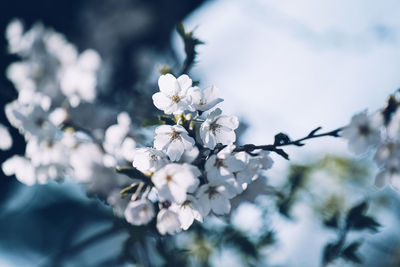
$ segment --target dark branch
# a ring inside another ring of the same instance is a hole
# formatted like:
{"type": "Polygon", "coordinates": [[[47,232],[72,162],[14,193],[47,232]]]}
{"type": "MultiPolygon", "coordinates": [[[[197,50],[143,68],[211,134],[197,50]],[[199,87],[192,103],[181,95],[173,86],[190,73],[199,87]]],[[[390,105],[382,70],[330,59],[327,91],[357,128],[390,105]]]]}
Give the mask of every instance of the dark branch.
{"type": "Polygon", "coordinates": [[[310,139],[324,137],[326,136],[339,137],[339,133],[345,128],[343,127],[339,128],[329,132],[319,134],[315,134],[322,128],[318,127],[310,132],[307,136],[296,140],[290,140],[287,136],[283,134],[279,134],[275,136],[275,140],[274,144],[266,145],[257,145],[249,144],[241,146],[237,146],[234,150],[234,152],[239,152],[243,151],[253,155],[253,151],[261,149],[261,150],[270,151],[274,152],[280,155],[286,159],[289,159],[288,155],[279,147],[289,146],[292,145],[297,146],[301,146],[306,145],[302,142],[310,139]],[[285,137],[283,139],[282,135],[285,137]]]}

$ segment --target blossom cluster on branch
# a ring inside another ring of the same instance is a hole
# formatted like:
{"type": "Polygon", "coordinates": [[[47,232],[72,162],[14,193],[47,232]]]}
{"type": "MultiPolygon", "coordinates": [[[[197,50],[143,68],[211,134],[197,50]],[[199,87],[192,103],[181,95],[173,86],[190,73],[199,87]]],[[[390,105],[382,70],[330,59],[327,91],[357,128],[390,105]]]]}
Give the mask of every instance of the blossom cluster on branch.
{"type": "MultiPolygon", "coordinates": [[[[14,175],[21,182],[27,185],[43,184],[51,180],[60,180],[71,178],[85,184],[89,193],[100,197],[113,206],[116,213],[122,215],[128,202],[120,197],[120,188],[131,184],[131,179],[114,171],[117,164],[125,164],[132,160],[132,152],[136,145],[133,136],[133,129],[129,115],[115,108],[98,103],[97,99],[98,89],[98,72],[102,60],[96,51],[89,49],[79,53],[76,47],[67,41],[64,36],[37,23],[26,32],[21,21],[15,19],[7,26],[6,35],[9,45],[9,53],[18,56],[21,60],[13,63],[8,67],[6,75],[13,84],[17,92],[17,98],[5,106],[5,114],[10,124],[19,130],[26,140],[25,154],[12,156],[2,164],[2,170],[7,175],[14,175]]],[[[2,148],[10,148],[12,141],[4,125],[1,129],[2,148]]]]}
{"type": "MultiPolygon", "coordinates": [[[[134,153],[133,166],[145,176],[136,189],[125,212],[125,216],[130,223],[137,225],[149,223],[155,215],[153,204],[150,200],[158,202],[157,228],[161,234],[178,232],[182,229],[186,230],[196,220],[200,221],[211,212],[217,215],[229,214],[231,208],[230,200],[245,190],[250,183],[259,177],[259,171],[269,169],[272,165],[272,160],[266,151],[256,151],[257,155],[251,155],[245,152],[234,152],[236,139],[235,130],[239,124],[238,119],[234,116],[224,115],[220,109],[212,109],[223,100],[218,97],[218,88],[213,86],[202,89],[193,85],[192,81],[186,73],[177,78],[171,74],[165,74],[160,77],[158,81],[160,92],[153,94],[154,105],[170,117],[169,124],[158,126],[155,131],[153,147],[140,148],[134,153]]],[[[132,187],[138,185],[134,183],[132,187]]]]}
{"type": "Polygon", "coordinates": [[[375,182],[376,187],[382,188],[389,184],[395,189],[400,191],[400,111],[399,107],[400,103],[396,92],[389,99],[385,107],[369,115],[366,110],[353,116],[349,125],[345,127],[342,134],[344,138],[348,139],[349,149],[359,155],[365,154],[369,151],[374,151],[374,160],[380,170],[376,177],[375,182]]]}
{"type": "MultiPolygon", "coordinates": [[[[25,155],[13,155],[2,164],[2,170],[7,175],[15,175],[19,181],[28,185],[43,184],[51,180],[73,179],[86,185],[88,192],[99,197],[112,206],[116,215],[123,217],[132,225],[147,225],[154,221],[159,234],[173,234],[189,228],[195,220],[202,222],[205,217],[211,214],[222,216],[229,214],[239,201],[253,199],[266,188],[263,172],[273,166],[270,151],[289,159],[282,147],[289,146],[303,146],[305,140],[328,136],[339,137],[341,132],[349,141],[350,149],[362,154],[371,146],[377,147],[375,160],[383,168],[377,177],[376,183],[380,188],[389,182],[396,188],[400,189],[399,144],[400,128],[400,116],[399,101],[393,96],[384,110],[370,116],[365,112],[354,116],[349,126],[320,134],[320,127],[313,130],[305,137],[295,140],[282,133],[276,134],[274,144],[262,145],[246,144],[242,146],[236,145],[236,130],[239,126],[238,117],[224,114],[217,105],[223,101],[219,96],[219,89],[213,85],[202,89],[186,74],[174,76],[169,70],[158,78],[159,91],[152,96],[155,107],[164,112],[154,130],[154,139],[151,146],[145,146],[146,134],[132,122],[130,115],[117,107],[100,101],[97,96],[99,92],[98,73],[101,68],[101,58],[93,49],[80,52],[61,35],[38,24],[25,32],[21,21],[15,20],[7,27],[6,36],[9,43],[9,52],[20,57],[20,61],[11,64],[7,70],[7,76],[17,90],[17,98],[5,106],[5,112],[10,124],[19,130],[26,142],[25,155]]],[[[194,61],[195,45],[202,43],[182,28],[177,29],[190,46],[191,59],[185,62],[184,70],[189,70],[194,61]]],[[[0,149],[9,149],[13,143],[6,128],[0,124],[0,149]]]]}

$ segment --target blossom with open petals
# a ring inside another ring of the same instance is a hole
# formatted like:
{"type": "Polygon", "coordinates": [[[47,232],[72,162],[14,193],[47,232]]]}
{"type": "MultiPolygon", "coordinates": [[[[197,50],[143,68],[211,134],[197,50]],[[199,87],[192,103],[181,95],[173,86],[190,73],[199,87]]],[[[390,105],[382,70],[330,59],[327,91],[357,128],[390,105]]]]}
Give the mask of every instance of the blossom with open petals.
{"type": "Polygon", "coordinates": [[[246,167],[246,162],[244,162],[240,159],[235,156],[232,152],[235,147],[234,145],[230,145],[221,150],[217,155],[213,155],[209,157],[205,164],[205,169],[207,174],[207,178],[209,182],[223,181],[229,178],[233,178],[235,173],[244,170],[246,167]]]}
{"type": "Polygon", "coordinates": [[[171,234],[171,235],[181,231],[181,227],[178,215],[174,212],[168,209],[161,209],[158,214],[157,217],[157,222],[156,226],[161,235],[165,235],[166,233],[171,234]]]}
{"type": "Polygon", "coordinates": [[[217,182],[211,183],[211,182],[203,185],[198,189],[197,196],[199,200],[199,204],[201,208],[202,215],[204,216],[208,215],[211,210],[217,215],[221,215],[228,214],[231,208],[231,205],[229,200],[237,195],[236,190],[229,189],[229,183],[215,183],[217,182]]]}
{"type": "Polygon", "coordinates": [[[212,149],[219,143],[224,145],[228,145],[233,144],[236,139],[236,136],[234,130],[238,128],[239,124],[237,117],[233,116],[221,115],[222,113],[221,109],[216,109],[208,115],[207,119],[201,124],[200,131],[200,135],[201,139],[206,147],[212,149]]]}
{"type": "Polygon", "coordinates": [[[163,201],[169,200],[167,201],[175,202],[179,204],[184,202],[186,199],[186,193],[192,193],[198,187],[199,183],[198,177],[201,173],[197,168],[192,165],[186,164],[182,164],[172,163],[167,165],[158,171],[154,173],[151,179],[155,186],[158,191],[159,198],[163,201]]]}
{"type": "Polygon", "coordinates": [[[164,166],[169,162],[165,153],[159,150],[152,148],[140,148],[135,150],[133,160],[133,166],[139,170],[144,173],[150,173],[154,172],[158,170],[164,166]]]}
{"type": "Polygon", "coordinates": [[[189,89],[189,95],[191,96],[192,100],[192,104],[195,109],[201,111],[206,111],[212,108],[219,103],[223,101],[223,99],[219,98],[218,97],[218,91],[219,91],[217,87],[213,86],[208,87],[203,90],[196,86],[189,89]]]}
{"type": "Polygon", "coordinates": [[[154,146],[156,149],[164,151],[169,157],[173,161],[178,161],[181,157],[185,150],[191,150],[195,143],[194,139],[189,136],[185,128],[179,125],[172,125],[174,126],[166,125],[162,125],[157,127],[155,131],[156,134],[154,142],[154,146]]]}
{"type": "Polygon", "coordinates": [[[188,195],[186,200],[181,204],[177,205],[178,204],[172,204],[170,208],[170,209],[178,214],[179,220],[181,224],[181,228],[186,231],[193,223],[195,219],[198,221],[203,222],[203,218],[200,212],[200,208],[198,204],[198,202],[196,198],[190,195],[188,195]]]}
{"type": "Polygon", "coordinates": [[[382,118],[381,114],[368,115],[366,111],[362,112],[353,116],[349,125],[343,130],[342,135],[345,139],[348,139],[348,143],[350,150],[357,154],[362,154],[366,152],[370,146],[376,146],[381,141],[380,128],[382,122],[382,118]]]}
{"type": "Polygon", "coordinates": [[[152,97],[154,104],[158,109],[163,110],[167,114],[182,114],[185,110],[194,111],[193,107],[191,105],[191,98],[188,94],[188,90],[192,87],[192,81],[188,76],[184,74],[177,78],[176,78],[171,74],[166,74],[159,77],[158,83],[160,90],[160,92],[155,93],[152,97]]]}

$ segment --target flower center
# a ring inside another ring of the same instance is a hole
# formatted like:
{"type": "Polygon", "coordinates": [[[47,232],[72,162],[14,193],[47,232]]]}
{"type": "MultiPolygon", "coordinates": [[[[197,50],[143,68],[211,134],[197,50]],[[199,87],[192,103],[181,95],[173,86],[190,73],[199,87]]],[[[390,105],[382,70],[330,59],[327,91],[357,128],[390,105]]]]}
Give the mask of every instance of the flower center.
{"type": "Polygon", "coordinates": [[[42,118],[39,118],[35,120],[35,124],[40,128],[42,128],[45,122],[46,121],[42,118]]]}
{"type": "Polygon", "coordinates": [[[148,209],[148,207],[147,206],[143,206],[141,209],[142,214],[143,213],[147,213],[148,209]]]}
{"type": "Polygon", "coordinates": [[[370,133],[370,129],[368,125],[361,125],[360,127],[359,125],[358,131],[360,135],[364,136],[368,136],[370,133]]]}
{"type": "Polygon", "coordinates": [[[171,175],[167,175],[166,178],[167,183],[171,182],[172,180],[173,182],[173,177],[171,175]]]}
{"type": "Polygon", "coordinates": [[[179,96],[178,95],[174,95],[173,97],[172,95],[172,102],[177,103],[181,100],[179,96]]]}
{"type": "Polygon", "coordinates": [[[219,169],[219,168],[224,167],[226,167],[224,163],[224,160],[222,159],[217,158],[215,163],[214,166],[219,169]]]}
{"type": "Polygon", "coordinates": [[[157,161],[157,155],[153,154],[150,156],[150,157],[152,161],[157,161]]]}
{"type": "Polygon", "coordinates": [[[220,125],[215,122],[210,125],[210,130],[214,133],[212,134],[216,134],[216,132],[220,127],[220,125]]]}
{"type": "Polygon", "coordinates": [[[180,139],[181,139],[181,137],[179,133],[175,131],[173,131],[170,133],[171,139],[171,140],[180,139]]]}
{"type": "Polygon", "coordinates": [[[216,188],[217,187],[212,187],[212,186],[208,188],[205,192],[207,195],[208,193],[208,198],[211,199],[215,198],[219,193],[218,192],[216,188]]]}
{"type": "Polygon", "coordinates": [[[203,99],[200,99],[199,105],[201,105],[201,106],[206,104],[206,102],[203,102],[203,99]]]}

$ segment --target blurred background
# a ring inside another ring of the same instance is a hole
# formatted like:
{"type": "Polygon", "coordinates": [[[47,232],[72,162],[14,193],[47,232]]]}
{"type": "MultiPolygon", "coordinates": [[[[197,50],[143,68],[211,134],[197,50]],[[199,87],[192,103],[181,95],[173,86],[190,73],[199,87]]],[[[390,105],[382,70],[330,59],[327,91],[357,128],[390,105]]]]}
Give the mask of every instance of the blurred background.
{"type": "MultiPolygon", "coordinates": [[[[0,102],[2,107],[16,97],[17,93],[4,74],[9,64],[18,58],[7,53],[7,44],[4,34],[7,24],[14,18],[20,18],[28,29],[38,21],[62,34],[81,51],[88,48],[98,51],[103,61],[99,77],[99,101],[128,111],[136,125],[158,113],[152,105],[151,96],[157,89],[158,69],[162,63],[178,69],[184,59],[183,44],[175,30],[176,23],[183,22],[187,30],[194,30],[196,37],[205,42],[198,50],[197,64],[192,69],[191,76],[201,81],[201,86],[216,85],[225,101],[220,105],[225,113],[238,116],[244,126],[240,136],[240,143],[268,144],[276,133],[284,132],[295,138],[304,136],[318,126],[332,130],[347,124],[354,113],[367,109],[374,111],[384,106],[388,96],[400,86],[400,19],[400,2],[394,0],[374,1],[329,1],[305,0],[287,3],[265,0],[166,1],[158,0],[83,1],[18,0],[0,2],[0,102]]],[[[266,173],[270,185],[280,192],[277,198],[270,193],[241,205],[227,218],[211,218],[186,233],[154,241],[156,250],[140,245],[148,229],[126,230],[127,226],[113,215],[112,210],[97,199],[87,197],[83,186],[71,181],[29,187],[0,172],[0,266],[141,266],[157,266],[179,264],[197,266],[321,266],[326,245],[337,238],[339,230],[325,223],[337,213],[342,221],[351,207],[367,199],[370,205],[368,212],[381,225],[376,233],[373,229],[351,232],[348,239],[362,243],[357,251],[365,266],[400,266],[400,197],[390,188],[379,191],[372,186],[377,170],[369,155],[360,159],[348,152],[346,141],[328,137],[323,139],[309,141],[305,147],[287,149],[291,162],[276,156],[274,167],[266,173]]],[[[25,149],[24,139],[7,121],[1,107],[0,121],[9,128],[14,141],[11,151],[0,151],[0,163],[14,154],[23,154],[25,149]]],[[[358,260],[338,259],[331,266],[355,266],[358,260]]]]}

